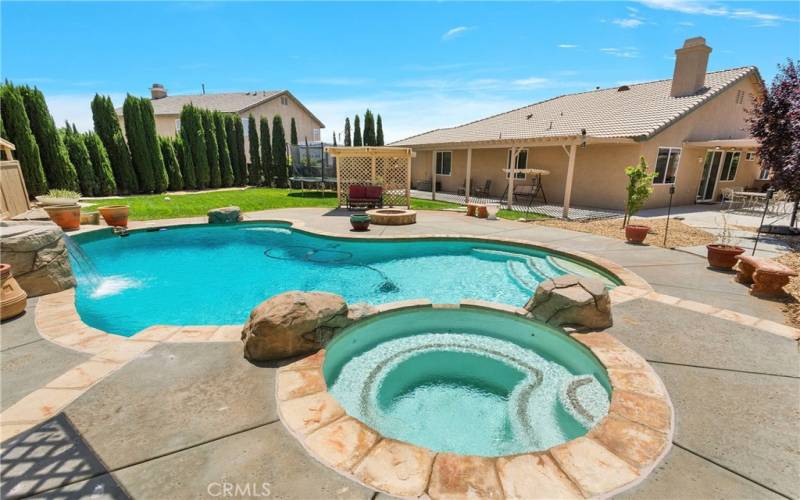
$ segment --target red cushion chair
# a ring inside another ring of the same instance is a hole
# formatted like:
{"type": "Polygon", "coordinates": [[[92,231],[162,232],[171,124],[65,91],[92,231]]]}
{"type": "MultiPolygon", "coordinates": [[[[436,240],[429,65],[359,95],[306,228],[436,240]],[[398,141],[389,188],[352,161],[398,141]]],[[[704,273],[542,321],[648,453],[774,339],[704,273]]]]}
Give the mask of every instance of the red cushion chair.
{"type": "Polygon", "coordinates": [[[366,186],[365,198],[372,200],[379,201],[382,195],[382,186],[366,186]]]}
{"type": "Polygon", "coordinates": [[[365,198],[366,190],[366,186],[362,185],[349,185],[349,198],[352,200],[361,199],[365,198]]]}

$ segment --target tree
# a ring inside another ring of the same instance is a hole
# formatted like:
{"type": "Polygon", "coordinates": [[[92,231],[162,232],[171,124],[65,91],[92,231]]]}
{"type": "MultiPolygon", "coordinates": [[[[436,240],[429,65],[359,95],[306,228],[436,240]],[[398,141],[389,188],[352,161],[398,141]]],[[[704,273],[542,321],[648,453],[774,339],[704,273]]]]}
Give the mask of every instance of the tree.
{"type": "Polygon", "coordinates": [[[2,116],[4,130],[3,136],[15,145],[16,158],[20,164],[29,196],[35,196],[45,194],[48,188],[39,150],[28,119],[23,100],[17,88],[7,81],[0,89],[0,116],[2,116]]]}
{"type": "Polygon", "coordinates": [[[248,180],[247,159],[245,151],[243,126],[242,119],[238,116],[234,123],[235,133],[235,137],[238,160],[239,180],[238,185],[245,186],[248,180]]]}
{"type": "MultiPolygon", "coordinates": [[[[30,124],[31,130],[36,140],[39,150],[41,160],[49,188],[64,189],[77,191],[79,186],[77,173],[69,158],[68,152],[49,112],[42,92],[36,88],[25,86],[19,88],[30,124]]],[[[10,123],[5,125],[10,127],[10,123]]]]}
{"type": "Polygon", "coordinates": [[[219,188],[222,184],[219,149],[215,123],[211,111],[204,109],[201,113],[206,149],[206,155],[208,160],[209,170],[209,186],[213,188],[219,188]]]}
{"type": "Polygon", "coordinates": [[[240,173],[239,149],[237,145],[235,124],[238,119],[237,115],[230,114],[226,114],[224,118],[225,120],[226,135],[232,168],[233,178],[232,185],[241,185],[240,173]]]}
{"type": "Polygon", "coordinates": [[[255,186],[259,185],[262,172],[257,122],[251,113],[248,117],[248,136],[250,159],[250,163],[248,167],[249,177],[249,184],[255,186]]]}
{"type": "Polygon", "coordinates": [[[274,173],[277,179],[277,183],[278,187],[286,187],[288,183],[288,169],[286,153],[286,142],[284,129],[280,115],[275,115],[273,119],[272,138],[272,145],[273,167],[274,173]]]}
{"type": "Polygon", "coordinates": [[[798,62],[788,59],[786,64],[777,66],[779,70],[763,97],[756,100],[748,121],[751,135],[759,142],[757,153],[763,168],[768,168],[771,172],[771,182],[772,186],[789,194],[794,203],[790,225],[795,226],[797,219],[798,205],[800,201],[800,78],[798,74],[798,62]]]}
{"type": "Polygon", "coordinates": [[[642,156],[638,165],[634,166],[627,166],[624,171],[628,177],[628,184],[626,188],[627,195],[626,199],[625,214],[622,227],[626,226],[631,217],[638,213],[653,191],[653,180],[658,173],[648,173],[646,159],[642,156]]]}
{"type": "Polygon", "coordinates": [[[376,146],[376,139],[374,117],[371,111],[368,108],[365,113],[364,120],[364,125],[363,140],[364,146],[376,146]]]}
{"type": "Polygon", "coordinates": [[[176,151],[175,144],[175,140],[163,137],[159,137],[159,143],[165,167],[169,181],[168,187],[170,191],[177,191],[183,189],[183,178],[176,151]]]}
{"type": "Polygon", "coordinates": [[[335,130],[332,134],[332,142],[334,147],[337,146],[337,142],[335,130]]]}
{"type": "Polygon", "coordinates": [[[200,109],[190,104],[183,107],[181,114],[181,135],[188,154],[187,163],[191,164],[193,168],[192,176],[187,176],[184,172],[184,185],[188,188],[192,188],[201,189],[209,186],[210,174],[205,137],[200,109]]]}
{"type": "Polygon", "coordinates": [[[123,115],[125,130],[129,148],[131,153],[132,161],[137,178],[140,192],[147,193],[151,193],[155,191],[155,185],[154,170],[152,164],[152,157],[148,148],[148,144],[142,116],[142,110],[137,97],[128,94],[123,104],[123,115]]]}
{"type": "Polygon", "coordinates": [[[154,113],[151,100],[147,98],[139,98],[138,102],[140,110],[144,135],[154,181],[154,192],[164,192],[168,187],[169,181],[159,143],[155,125],[154,113]]]}
{"type": "Polygon", "coordinates": [[[359,147],[363,145],[361,132],[360,121],[359,115],[356,115],[354,119],[354,127],[353,142],[353,146],[359,147]]]}
{"type": "Polygon", "coordinates": [[[379,146],[384,146],[384,139],[382,123],[382,119],[380,114],[378,114],[377,117],[377,126],[376,145],[379,146]]]}
{"type": "Polygon", "coordinates": [[[266,186],[271,186],[273,181],[273,173],[271,144],[271,140],[268,119],[262,116],[259,121],[261,153],[261,164],[266,186]]]}
{"type": "Polygon", "coordinates": [[[228,146],[228,139],[225,124],[225,117],[221,112],[215,111],[213,115],[214,122],[220,161],[221,186],[225,187],[229,187],[233,185],[233,173],[230,153],[228,146]]]}
{"type": "Polygon", "coordinates": [[[184,189],[193,187],[195,183],[194,174],[194,167],[191,154],[185,141],[180,134],[176,139],[174,146],[183,181],[183,187],[184,189]]]}
{"type": "Polygon", "coordinates": [[[94,171],[96,181],[95,196],[109,196],[117,193],[117,187],[108,154],[99,136],[94,132],[87,132],[82,134],[82,138],[88,152],[94,171]]]}
{"type": "Polygon", "coordinates": [[[138,192],[138,182],[133,168],[129,150],[121,130],[116,112],[110,97],[96,94],[92,101],[91,106],[95,131],[106,149],[114,176],[118,191],[123,194],[138,192]]]}
{"type": "Polygon", "coordinates": [[[68,153],[71,162],[75,168],[78,176],[80,193],[85,196],[94,196],[96,193],[96,181],[94,173],[94,169],[88,151],[82,138],[78,133],[74,131],[73,127],[67,122],[65,127],[62,132],[62,138],[68,153]]]}
{"type": "Polygon", "coordinates": [[[291,145],[298,145],[298,138],[295,120],[292,116],[290,123],[290,137],[291,145]]]}
{"type": "Polygon", "coordinates": [[[351,129],[349,117],[345,119],[344,132],[344,146],[347,147],[351,147],[352,145],[351,134],[351,129]]]}

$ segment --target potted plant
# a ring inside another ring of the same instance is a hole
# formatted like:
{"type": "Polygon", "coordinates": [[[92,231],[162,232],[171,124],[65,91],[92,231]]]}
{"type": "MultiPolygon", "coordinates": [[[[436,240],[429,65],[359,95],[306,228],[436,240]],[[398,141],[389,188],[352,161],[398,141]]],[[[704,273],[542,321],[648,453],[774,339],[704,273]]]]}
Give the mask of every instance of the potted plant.
{"type": "Polygon", "coordinates": [[[51,220],[61,227],[64,230],[76,230],[80,228],[80,207],[78,203],[81,195],[77,192],[65,190],[54,190],[49,191],[47,195],[37,196],[36,198],[47,213],[51,220]]]}
{"type": "Polygon", "coordinates": [[[358,231],[364,231],[368,230],[370,223],[370,219],[369,215],[365,214],[353,214],[350,216],[350,220],[353,230],[358,231]]]}
{"type": "Polygon", "coordinates": [[[129,211],[129,206],[125,205],[112,205],[110,206],[103,206],[98,208],[98,210],[105,221],[107,225],[114,227],[127,227],[129,211]]]}
{"type": "Polygon", "coordinates": [[[721,217],[721,231],[716,238],[715,243],[707,245],[707,258],[709,265],[714,268],[730,270],[736,265],[737,261],[736,257],[744,252],[744,249],[734,244],[734,240],[732,232],[728,224],[726,215],[722,212],[721,217]]]}
{"type": "Polygon", "coordinates": [[[63,206],[72,205],[77,205],[81,195],[78,193],[73,191],[60,189],[51,189],[44,195],[36,196],[36,199],[42,207],[59,205],[63,206]]]}
{"type": "Polygon", "coordinates": [[[625,172],[629,180],[626,190],[627,194],[624,219],[623,224],[627,241],[640,244],[643,242],[650,230],[649,226],[637,224],[629,224],[630,218],[636,214],[642,207],[653,191],[652,183],[656,173],[648,173],[647,168],[647,164],[643,156],[642,156],[638,165],[625,167],[625,172]]]}

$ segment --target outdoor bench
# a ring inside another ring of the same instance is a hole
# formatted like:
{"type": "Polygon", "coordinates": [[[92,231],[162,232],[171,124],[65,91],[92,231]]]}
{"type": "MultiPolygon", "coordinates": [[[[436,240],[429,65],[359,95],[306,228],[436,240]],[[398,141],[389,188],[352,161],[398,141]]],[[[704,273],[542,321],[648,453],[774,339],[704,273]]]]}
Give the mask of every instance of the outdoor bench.
{"type": "Polygon", "coordinates": [[[741,283],[747,285],[752,284],[750,291],[751,294],[767,297],[774,297],[781,296],[785,294],[783,287],[788,284],[791,278],[798,275],[796,272],[787,266],[769,259],[750,256],[740,256],[736,257],[738,261],[736,280],[741,283]]]}
{"type": "Polygon", "coordinates": [[[377,186],[354,184],[349,186],[347,201],[348,209],[361,208],[383,208],[383,190],[381,186],[377,186]]]}

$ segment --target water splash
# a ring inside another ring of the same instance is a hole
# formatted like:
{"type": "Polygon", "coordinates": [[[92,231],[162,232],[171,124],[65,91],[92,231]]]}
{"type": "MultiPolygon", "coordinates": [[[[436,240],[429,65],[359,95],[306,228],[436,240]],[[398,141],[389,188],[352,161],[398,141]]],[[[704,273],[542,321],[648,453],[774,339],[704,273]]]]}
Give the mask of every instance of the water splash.
{"type": "Polygon", "coordinates": [[[90,297],[94,299],[102,298],[112,296],[133,288],[139,288],[144,285],[141,281],[123,276],[108,276],[100,279],[99,284],[93,288],[90,297]]]}
{"type": "Polygon", "coordinates": [[[76,274],[81,280],[88,284],[91,289],[96,289],[100,286],[102,277],[90,257],[85,252],[78,243],[75,242],[70,236],[65,234],[64,237],[65,244],[73,265],[78,271],[76,274]]]}

